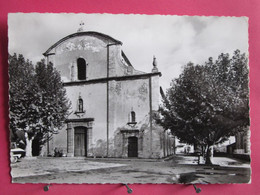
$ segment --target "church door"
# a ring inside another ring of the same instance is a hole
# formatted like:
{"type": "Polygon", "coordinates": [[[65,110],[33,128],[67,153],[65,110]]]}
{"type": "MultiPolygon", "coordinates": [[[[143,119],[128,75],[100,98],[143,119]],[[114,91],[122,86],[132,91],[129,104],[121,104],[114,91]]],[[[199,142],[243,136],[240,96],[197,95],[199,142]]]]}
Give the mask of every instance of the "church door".
{"type": "Polygon", "coordinates": [[[129,137],[128,140],[128,157],[138,157],[138,138],[136,137],[129,137]]]}
{"type": "Polygon", "coordinates": [[[75,128],[74,145],[74,156],[86,156],[87,147],[85,146],[87,146],[86,139],[87,141],[86,136],[86,128],[84,127],[77,127],[75,128]]]}

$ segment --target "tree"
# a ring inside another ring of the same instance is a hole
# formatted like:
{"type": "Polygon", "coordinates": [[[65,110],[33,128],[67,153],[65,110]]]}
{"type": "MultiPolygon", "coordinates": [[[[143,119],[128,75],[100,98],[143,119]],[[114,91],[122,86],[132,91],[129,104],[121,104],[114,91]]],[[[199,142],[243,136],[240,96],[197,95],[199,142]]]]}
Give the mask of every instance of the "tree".
{"type": "Polygon", "coordinates": [[[38,123],[37,108],[34,103],[37,102],[38,96],[37,84],[36,84],[34,76],[34,68],[32,64],[29,60],[25,61],[24,57],[21,54],[19,55],[14,54],[13,56],[9,55],[9,90],[10,124],[10,129],[13,135],[16,135],[16,132],[20,130],[20,131],[24,132],[27,141],[26,146],[27,144],[27,155],[30,156],[30,147],[28,147],[34,135],[34,129],[33,131],[34,125],[38,123]]]}
{"type": "Polygon", "coordinates": [[[61,127],[63,122],[68,114],[68,110],[70,106],[69,102],[66,97],[66,93],[61,81],[59,74],[52,64],[45,65],[44,60],[36,64],[36,69],[28,59],[26,62],[23,56],[14,54],[13,56],[9,54],[9,92],[10,98],[9,102],[10,108],[10,129],[13,134],[18,130],[22,131],[24,133],[26,141],[26,156],[32,156],[32,143],[36,137],[41,147],[53,134],[58,133],[58,131],[61,127]]]}
{"type": "Polygon", "coordinates": [[[39,108],[38,113],[40,117],[40,123],[38,136],[39,144],[41,145],[45,143],[51,139],[54,134],[57,134],[64,124],[64,122],[69,113],[70,103],[66,96],[66,91],[61,80],[59,72],[54,68],[52,62],[46,65],[44,60],[37,63],[35,70],[36,74],[35,76],[37,84],[38,84],[40,100],[37,106],[39,108]]]}
{"type": "Polygon", "coordinates": [[[228,54],[221,54],[214,63],[211,57],[204,65],[196,65],[189,63],[184,67],[183,71],[178,78],[173,80],[170,87],[167,91],[166,96],[163,101],[163,105],[160,109],[161,117],[158,121],[165,129],[169,129],[184,143],[200,145],[206,148],[206,164],[212,164],[210,156],[210,151],[213,145],[225,141],[229,136],[234,135],[239,131],[243,131],[245,126],[249,125],[249,98],[247,58],[245,54],[241,54],[237,49],[231,59],[228,54]]]}

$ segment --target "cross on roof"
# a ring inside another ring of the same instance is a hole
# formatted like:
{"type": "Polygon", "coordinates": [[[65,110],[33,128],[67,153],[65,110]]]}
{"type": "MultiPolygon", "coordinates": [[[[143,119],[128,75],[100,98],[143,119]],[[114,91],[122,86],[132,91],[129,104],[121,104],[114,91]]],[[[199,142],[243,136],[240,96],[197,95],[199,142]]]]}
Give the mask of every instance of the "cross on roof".
{"type": "Polygon", "coordinates": [[[83,26],[84,24],[84,22],[82,20],[80,23],[80,26],[83,26]]]}
{"type": "Polygon", "coordinates": [[[79,30],[78,28],[77,32],[81,32],[85,31],[84,26],[85,28],[84,24],[85,25],[83,21],[81,21],[79,25],[80,25],[79,30]]]}

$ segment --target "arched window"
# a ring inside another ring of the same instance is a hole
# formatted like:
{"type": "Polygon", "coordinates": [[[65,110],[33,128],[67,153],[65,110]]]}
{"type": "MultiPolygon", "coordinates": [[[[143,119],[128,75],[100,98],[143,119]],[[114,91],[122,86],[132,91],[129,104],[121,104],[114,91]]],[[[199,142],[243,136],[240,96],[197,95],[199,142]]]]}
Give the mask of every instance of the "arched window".
{"type": "Polygon", "coordinates": [[[78,58],[77,61],[78,78],[78,80],[86,80],[86,61],[82,58],[78,58]]]}
{"type": "Polygon", "coordinates": [[[131,121],[129,122],[135,123],[136,121],[136,116],[134,111],[131,111],[131,121]]]}
{"type": "Polygon", "coordinates": [[[78,100],[78,112],[83,112],[83,101],[80,97],[78,100]]]}

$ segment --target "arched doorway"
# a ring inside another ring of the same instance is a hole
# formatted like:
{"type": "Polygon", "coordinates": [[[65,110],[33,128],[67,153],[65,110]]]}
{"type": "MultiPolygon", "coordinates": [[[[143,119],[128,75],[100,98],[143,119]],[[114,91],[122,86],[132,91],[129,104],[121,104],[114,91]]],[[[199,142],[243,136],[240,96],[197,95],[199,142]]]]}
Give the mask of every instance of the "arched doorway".
{"type": "Polygon", "coordinates": [[[128,157],[138,157],[138,138],[136,137],[129,137],[128,140],[128,157]]]}
{"type": "Polygon", "coordinates": [[[75,127],[74,132],[75,132],[74,137],[74,156],[86,156],[87,152],[87,128],[85,127],[75,127]]]}

